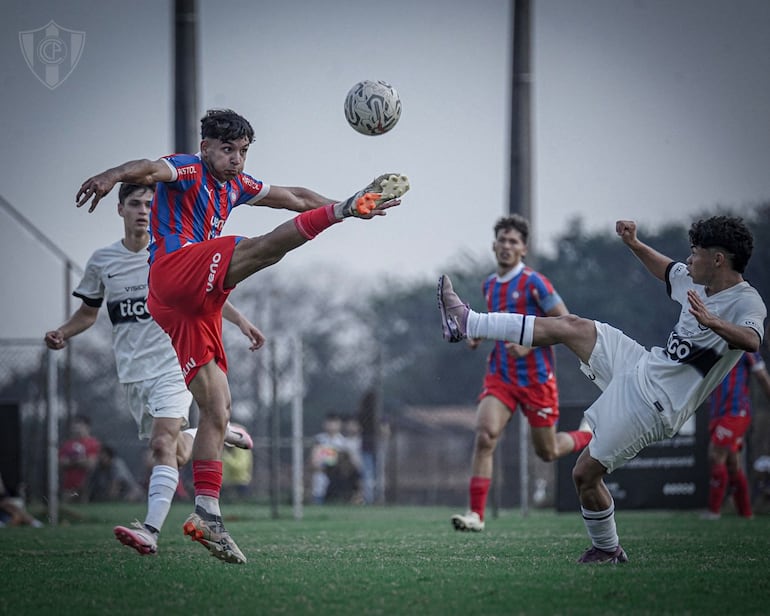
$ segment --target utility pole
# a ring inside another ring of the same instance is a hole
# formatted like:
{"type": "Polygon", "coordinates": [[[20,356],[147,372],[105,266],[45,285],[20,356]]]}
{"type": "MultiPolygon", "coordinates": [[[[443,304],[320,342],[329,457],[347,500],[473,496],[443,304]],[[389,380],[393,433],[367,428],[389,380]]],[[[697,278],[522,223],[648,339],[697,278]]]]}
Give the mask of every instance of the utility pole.
{"type": "Polygon", "coordinates": [[[197,107],[197,81],[198,65],[197,42],[197,17],[196,0],[175,0],[174,5],[175,14],[174,23],[174,125],[175,129],[174,142],[175,153],[196,153],[199,146],[198,131],[199,113],[197,107]]]}
{"type": "MultiPolygon", "coordinates": [[[[513,0],[512,15],[513,20],[512,63],[510,170],[510,182],[509,213],[523,216],[532,223],[532,197],[531,128],[531,21],[529,0],[513,0]]],[[[519,413],[518,435],[520,492],[521,514],[527,517],[529,510],[529,442],[528,438],[529,428],[524,413],[519,413]]],[[[533,234],[529,234],[528,253],[530,266],[535,256],[533,245],[533,234]]]]}
{"type": "Polygon", "coordinates": [[[521,215],[531,221],[532,207],[531,118],[531,21],[529,0],[513,0],[512,88],[511,109],[510,174],[509,213],[521,215]]]}

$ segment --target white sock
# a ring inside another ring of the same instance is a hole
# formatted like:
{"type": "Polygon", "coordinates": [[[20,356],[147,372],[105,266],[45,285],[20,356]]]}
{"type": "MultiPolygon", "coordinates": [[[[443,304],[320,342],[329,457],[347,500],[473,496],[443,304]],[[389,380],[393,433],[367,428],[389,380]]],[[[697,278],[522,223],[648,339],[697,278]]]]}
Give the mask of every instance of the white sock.
{"type": "Polygon", "coordinates": [[[171,503],[177,487],[179,479],[179,473],[177,469],[166,465],[157,465],[153,467],[149,482],[148,493],[148,508],[145,523],[160,531],[170,509],[171,503]]]}
{"type": "Polygon", "coordinates": [[[581,507],[581,511],[586,529],[594,547],[610,552],[614,551],[619,544],[614,515],[614,500],[609,508],[603,511],[598,512],[587,510],[581,507]]]}
{"type": "Polygon", "coordinates": [[[218,499],[209,496],[195,495],[195,505],[203,508],[207,512],[212,515],[221,516],[221,513],[218,499]]]}
{"type": "Polygon", "coordinates": [[[478,338],[509,341],[528,347],[532,346],[535,316],[529,315],[524,315],[513,313],[480,313],[470,310],[468,316],[466,331],[468,338],[478,338]]]}

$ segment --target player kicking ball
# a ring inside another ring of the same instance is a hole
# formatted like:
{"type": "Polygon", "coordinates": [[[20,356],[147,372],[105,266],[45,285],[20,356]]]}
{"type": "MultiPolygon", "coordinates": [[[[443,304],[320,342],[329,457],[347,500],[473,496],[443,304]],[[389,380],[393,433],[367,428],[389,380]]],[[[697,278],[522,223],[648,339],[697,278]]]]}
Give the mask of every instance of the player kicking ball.
{"type": "Polygon", "coordinates": [[[476,313],[459,299],[446,275],[440,278],[437,292],[444,339],[455,343],[467,337],[514,341],[529,348],[563,343],[580,359],[581,369],[603,392],[584,414],[594,436],[575,464],[573,477],[581,505],[581,511],[592,545],[580,558],[579,563],[620,563],[628,561],[617,535],[612,497],[602,478],[635,457],[648,444],[674,436],[733,367],[744,351],[757,352],[762,342],[767,310],[758,292],[742,277],[753,250],[753,236],[739,217],[717,216],[693,223],[689,231],[691,253],[685,263],[676,262],[640,241],[634,221],[621,220],[616,223],[616,232],[632,252],[654,276],[665,283],[669,296],[683,307],[665,346],[648,350],[611,325],[575,316],[543,317],[506,313],[476,313]]]}
{"type": "Polygon", "coordinates": [[[185,534],[206,547],[216,557],[228,563],[246,563],[246,558],[224,527],[219,500],[222,481],[222,451],[231,404],[226,357],[222,343],[222,307],[235,285],[257,272],[272,265],[325,230],[347,218],[371,219],[387,214],[388,209],[400,204],[400,197],[410,188],[407,177],[397,174],[385,174],[347,200],[332,200],[306,188],[273,186],[242,172],[255,133],[247,120],[232,110],[210,110],[201,120],[200,154],[174,154],[157,160],[134,160],[107,170],[85,181],[75,197],[78,208],[90,201],[90,212],[118,181],[157,184],[150,214],[150,266],[148,308],[154,319],[170,337],[180,363],[185,381],[200,410],[200,420],[192,451],[195,509],[182,527],[185,534]],[[244,204],[296,211],[298,216],[257,237],[221,236],[221,231],[233,208],[244,204]]]}
{"type": "MultiPolygon", "coordinates": [[[[112,325],[112,342],[119,381],[124,389],[129,410],[137,425],[139,438],[149,440],[152,468],[149,480],[146,517],[143,523],[114,527],[117,540],[144,555],[157,553],[159,535],[167,516],[179,482],[179,469],[190,460],[196,429],[187,429],[192,396],[186,387],[176,355],[168,337],[147,312],[148,245],[150,241],[148,230],[150,209],[155,186],[125,183],[119,188],[117,212],[123,220],[124,232],[123,238],[94,252],[87,262],[85,274],[73,293],[82,303],[63,325],[45,334],[46,345],[55,351],[64,348],[68,339],[85,331],[95,323],[101,306],[105,303],[112,325]]],[[[264,342],[263,334],[227,301],[223,311],[224,317],[239,327],[251,344],[251,351],[260,348],[264,342]]],[[[224,444],[248,449],[252,448],[252,439],[245,430],[228,426],[224,444]]]]}

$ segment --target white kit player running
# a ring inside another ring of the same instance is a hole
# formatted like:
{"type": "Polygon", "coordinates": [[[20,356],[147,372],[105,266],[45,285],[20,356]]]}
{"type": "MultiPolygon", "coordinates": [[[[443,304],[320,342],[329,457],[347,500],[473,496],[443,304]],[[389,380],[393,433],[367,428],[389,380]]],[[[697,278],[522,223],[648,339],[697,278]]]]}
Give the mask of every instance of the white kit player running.
{"type": "Polygon", "coordinates": [[[615,230],[629,248],[655,277],[666,283],[669,296],[683,308],[665,347],[654,347],[649,351],[611,325],[572,315],[561,317],[536,317],[505,313],[475,313],[457,297],[447,276],[440,277],[438,298],[444,338],[453,343],[466,337],[514,341],[529,347],[564,343],[581,360],[581,369],[603,392],[584,414],[593,432],[593,438],[577,460],[573,474],[584,520],[592,545],[577,561],[583,563],[619,563],[628,561],[616,531],[613,499],[602,478],[629,461],[650,443],[674,436],[737,362],[744,351],[755,352],[761,346],[767,309],[758,293],[742,276],[753,250],[753,237],[740,218],[716,216],[694,223],[689,232],[691,251],[686,263],[677,263],[638,240],[634,221],[617,221],[615,230]]]}
{"type": "MultiPolygon", "coordinates": [[[[148,276],[149,211],[154,192],[153,187],[135,184],[123,184],[119,191],[118,213],[124,220],[124,238],[93,253],[87,264],[84,277],[73,293],[83,303],[62,326],[45,334],[45,342],[50,349],[63,349],[67,340],[92,326],[104,301],[113,327],[113,346],[119,381],[125,390],[130,411],[137,424],[139,439],[149,439],[153,465],[148,488],[148,507],[144,523],[134,522],[131,527],[116,526],[113,532],[119,541],[144,555],[156,553],[158,536],[169,511],[179,480],[179,468],[190,460],[196,429],[186,429],[192,397],[185,384],[177,356],[166,333],[156,324],[147,310],[148,276]]],[[[263,334],[231,305],[226,303],[222,316],[238,326],[251,343],[251,351],[260,348],[264,342],[263,334]]],[[[229,426],[225,439],[225,445],[251,449],[253,440],[245,431],[229,426]]]]}

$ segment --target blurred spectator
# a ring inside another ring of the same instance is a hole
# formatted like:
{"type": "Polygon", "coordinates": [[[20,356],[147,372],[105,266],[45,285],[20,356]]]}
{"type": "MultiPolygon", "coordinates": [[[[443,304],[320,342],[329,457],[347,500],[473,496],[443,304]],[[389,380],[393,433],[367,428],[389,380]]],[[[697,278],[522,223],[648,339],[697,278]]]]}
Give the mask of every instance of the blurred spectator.
{"type": "Polygon", "coordinates": [[[363,501],[361,487],[361,473],[354,463],[350,449],[343,449],[338,452],[336,464],[326,469],[328,481],[324,502],[361,504],[363,501]]]}
{"type": "Polygon", "coordinates": [[[61,478],[62,500],[65,502],[86,501],[88,496],[87,487],[90,476],[96,465],[101,445],[100,441],[91,435],[91,425],[88,417],[81,415],[76,415],[72,420],[70,431],[70,438],[62,443],[59,450],[59,461],[61,478]]]}
{"type": "Polygon", "coordinates": [[[99,453],[97,465],[91,475],[89,486],[90,501],[105,501],[110,502],[119,501],[138,502],[143,500],[144,490],[136,480],[125,461],[116,455],[111,447],[104,445],[99,453]]]}
{"type": "Polygon", "coordinates": [[[340,451],[346,450],[346,441],[341,432],[342,422],[340,415],[334,412],[327,412],[323,424],[323,431],[314,436],[314,444],[310,454],[312,469],[312,483],[311,490],[313,502],[320,505],[325,502],[329,481],[329,470],[338,464],[340,451]]]}
{"type": "MultiPolygon", "coordinates": [[[[247,498],[251,487],[253,467],[253,451],[249,449],[243,449],[230,446],[225,446],[222,457],[223,469],[222,487],[224,492],[232,498],[239,499],[247,498]]],[[[230,427],[247,432],[245,427],[231,422],[230,427]]]]}
{"type": "Polygon", "coordinates": [[[8,492],[0,474],[0,528],[8,526],[17,526],[28,525],[34,527],[42,527],[43,523],[38,520],[26,511],[24,499],[13,495],[8,492]]]}
{"type": "Polygon", "coordinates": [[[379,432],[376,403],[376,392],[371,389],[366,392],[361,400],[358,415],[358,419],[360,430],[361,454],[361,480],[362,496],[364,504],[373,504],[375,500],[376,474],[376,464],[379,432]]]}
{"type": "Polygon", "coordinates": [[[361,426],[357,417],[353,415],[345,415],[342,419],[342,427],[341,431],[345,439],[345,447],[349,454],[351,462],[360,473],[362,470],[362,445],[361,426]]]}
{"type": "Polygon", "coordinates": [[[342,418],[342,427],[341,431],[344,438],[342,449],[338,453],[338,459],[337,464],[327,469],[327,476],[329,480],[326,497],[327,501],[345,502],[357,504],[363,503],[362,476],[362,449],[361,428],[358,418],[352,415],[346,415],[342,418]]]}

